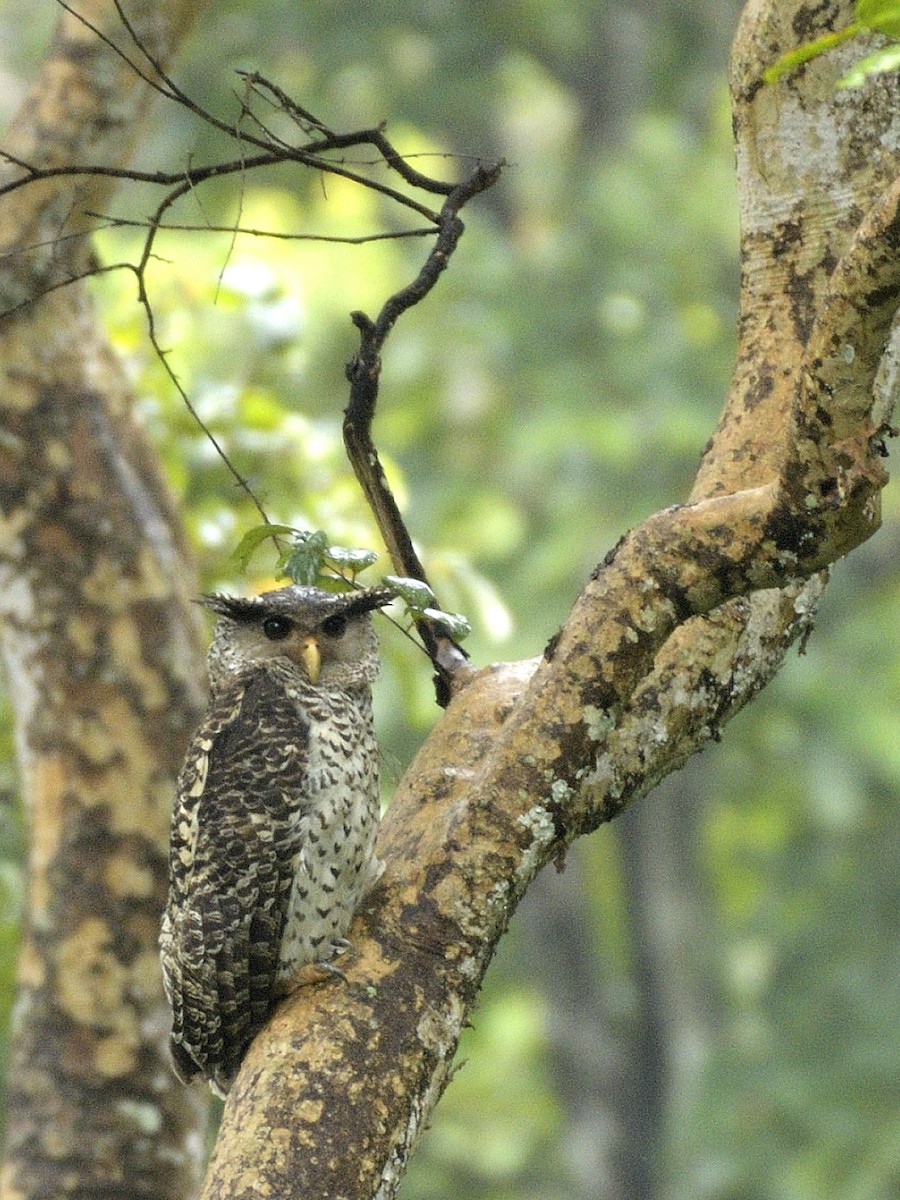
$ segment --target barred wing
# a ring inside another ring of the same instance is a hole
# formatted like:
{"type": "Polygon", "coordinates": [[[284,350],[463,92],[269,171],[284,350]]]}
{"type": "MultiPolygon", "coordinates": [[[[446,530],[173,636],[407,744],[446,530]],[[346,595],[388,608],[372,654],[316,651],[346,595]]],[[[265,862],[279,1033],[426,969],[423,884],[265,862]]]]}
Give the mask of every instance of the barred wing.
{"type": "Polygon", "coordinates": [[[300,848],[302,822],[307,810],[309,728],[281,683],[264,667],[236,675],[214,696],[205,719],[191,743],[179,781],[170,848],[170,894],[161,937],[164,980],[173,1014],[172,1052],[177,1071],[186,1079],[199,1072],[223,1089],[231,1082],[246,1048],[265,1021],[271,1005],[283,929],[300,848]]]}

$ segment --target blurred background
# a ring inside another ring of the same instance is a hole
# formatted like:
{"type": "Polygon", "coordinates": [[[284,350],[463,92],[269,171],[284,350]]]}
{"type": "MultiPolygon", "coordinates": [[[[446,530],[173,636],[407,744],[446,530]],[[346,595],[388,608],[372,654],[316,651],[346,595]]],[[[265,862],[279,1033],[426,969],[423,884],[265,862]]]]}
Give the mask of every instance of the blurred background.
{"type": "MultiPolygon", "coordinates": [[[[539,654],[594,566],[625,530],[655,509],[684,499],[726,393],[735,345],[738,232],[724,69],[740,6],[730,0],[493,0],[387,0],[379,5],[316,0],[217,0],[172,72],[189,94],[222,116],[234,116],[240,69],[258,69],[334,128],[357,129],[385,121],[397,147],[448,178],[479,158],[509,161],[499,185],[467,209],[464,242],[434,294],[399,324],[387,347],[376,439],[445,608],[464,611],[475,628],[468,646],[477,662],[539,654]]],[[[900,775],[900,509],[896,484],[885,495],[885,528],[835,571],[805,656],[793,652],[778,680],[705,753],[622,818],[576,846],[563,873],[545,872],[525,900],[493,964],[456,1073],[400,1191],[405,1200],[575,1200],[604,1197],[710,1200],[890,1200],[900,1194],[900,981],[896,804],[900,775]]],[[[422,243],[381,241],[362,247],[167,234],[149,281],[163,344],[197,408],[259,492],[273,521],[327,531],[334,543],[377,545],[340,445],[344,364],[356,347],[349,310],[372,311],[417,269],[422,243]]],[[[264,553],[243,579],[231,554],[241,535],[257,522],[150,353],[132,278],[123,272],[94,287],[194,536],[205,584],[247,589],[267,583],[264,553]]],[[[366,233],[398,223],[372,193],[285,170],[208,190],[180,210],[181,219],[333,235],[366,233]]],[[[436,716],[427,661],[388,627],[377,703],[387,796],[436,716]]],[[[25,836],[6,709],[0,718],[0,1028],[10,1012],[25,836]]],[[[53,0],[0,0],[0,117],[10,117],[44,48],[57,11],[53,0]]],[[[183,111],[160,109],[137,154],[142,169],[173,169],[233,152],[183,111]]],[[[139,234],[112,231],[97,239],[104,263],[135,255],[139,234]]],[[[145,217],[157,199],[124,193],[113,211],[145,217]]]]}

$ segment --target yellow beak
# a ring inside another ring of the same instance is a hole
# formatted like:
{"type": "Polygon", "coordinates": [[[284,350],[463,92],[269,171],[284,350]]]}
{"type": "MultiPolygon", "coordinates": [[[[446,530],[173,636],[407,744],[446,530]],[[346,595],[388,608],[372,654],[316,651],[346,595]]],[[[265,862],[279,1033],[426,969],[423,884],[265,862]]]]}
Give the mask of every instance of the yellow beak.
{"type": "Polygon", "coordinates": [[[321,669],[321,654],[317,640],[310,635],[302,642],[300,653],[301,659],[311,683],[316,684],[319,678],[321,669]]]}

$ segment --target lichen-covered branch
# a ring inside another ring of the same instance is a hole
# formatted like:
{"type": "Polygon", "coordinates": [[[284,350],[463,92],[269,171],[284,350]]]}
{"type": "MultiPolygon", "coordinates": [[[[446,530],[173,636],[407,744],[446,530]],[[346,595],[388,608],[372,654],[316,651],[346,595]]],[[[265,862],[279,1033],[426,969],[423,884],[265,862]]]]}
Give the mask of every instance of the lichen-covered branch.
{"type": "Polygon", "coordinates": [[[766,66],[797,40],[847,23],[853,5],[751,0],[735,42],[733,88],[743,227],[742,321],[738,363],[723,417],[704,457],[690,504],[660,512],[627,535],[600,566],[543,659],[480,671],[456,697],[398,789],[378,849],[389,865],[376,894],[351,931],[357,956],[347,964],[349,983],[297,990],[251,1048],[231,1096],[203,1195],[206,1200],[238,1200],[262,1193],[311,1198],[392,1196],[410,1148],[445,1084],[458,1035],[494,948],[530,879],[574,838],[610,818],[694,752],[773,676],[795,636],[808,629],[830,563],[871,535],[878,526],[878,492],[886,481],[879,454],[890,417],[874,390],[875,374],[900,297],[900,272],[892,195],[900,130],[895,82],[881,80],[864,95],[835,91],[847,57],[820,60],[770,89],[760,79],[766,66]]]}

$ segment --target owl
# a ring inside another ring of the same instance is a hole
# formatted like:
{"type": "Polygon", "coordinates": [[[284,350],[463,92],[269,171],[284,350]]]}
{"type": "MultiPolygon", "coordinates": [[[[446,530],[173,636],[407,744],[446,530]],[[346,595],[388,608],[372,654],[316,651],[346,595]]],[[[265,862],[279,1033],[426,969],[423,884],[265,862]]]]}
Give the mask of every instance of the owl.
{"type": "Polygon", "coordinates": [[[171,1051],[176,1072],[185,1082],[201,1074],[220,1096],[227,1092],[247,1047],[300,967],[313,963],[327,969],[345,944],[344,937],[357,905],[381,872],[373,851],[379,816],[378,765],[370,689],[378,669],[377,644],[370,613],[390,602],[395,593],[381,586],[338,596],[313,587],[289,586],[248,599],[212,594],[202,602],[219,616],[208,658],[211,694],[208,710],[189,747],[178,781],[171,829],[169,891],[160,937],[164,986],[173,1016],[171,1051]]]}

